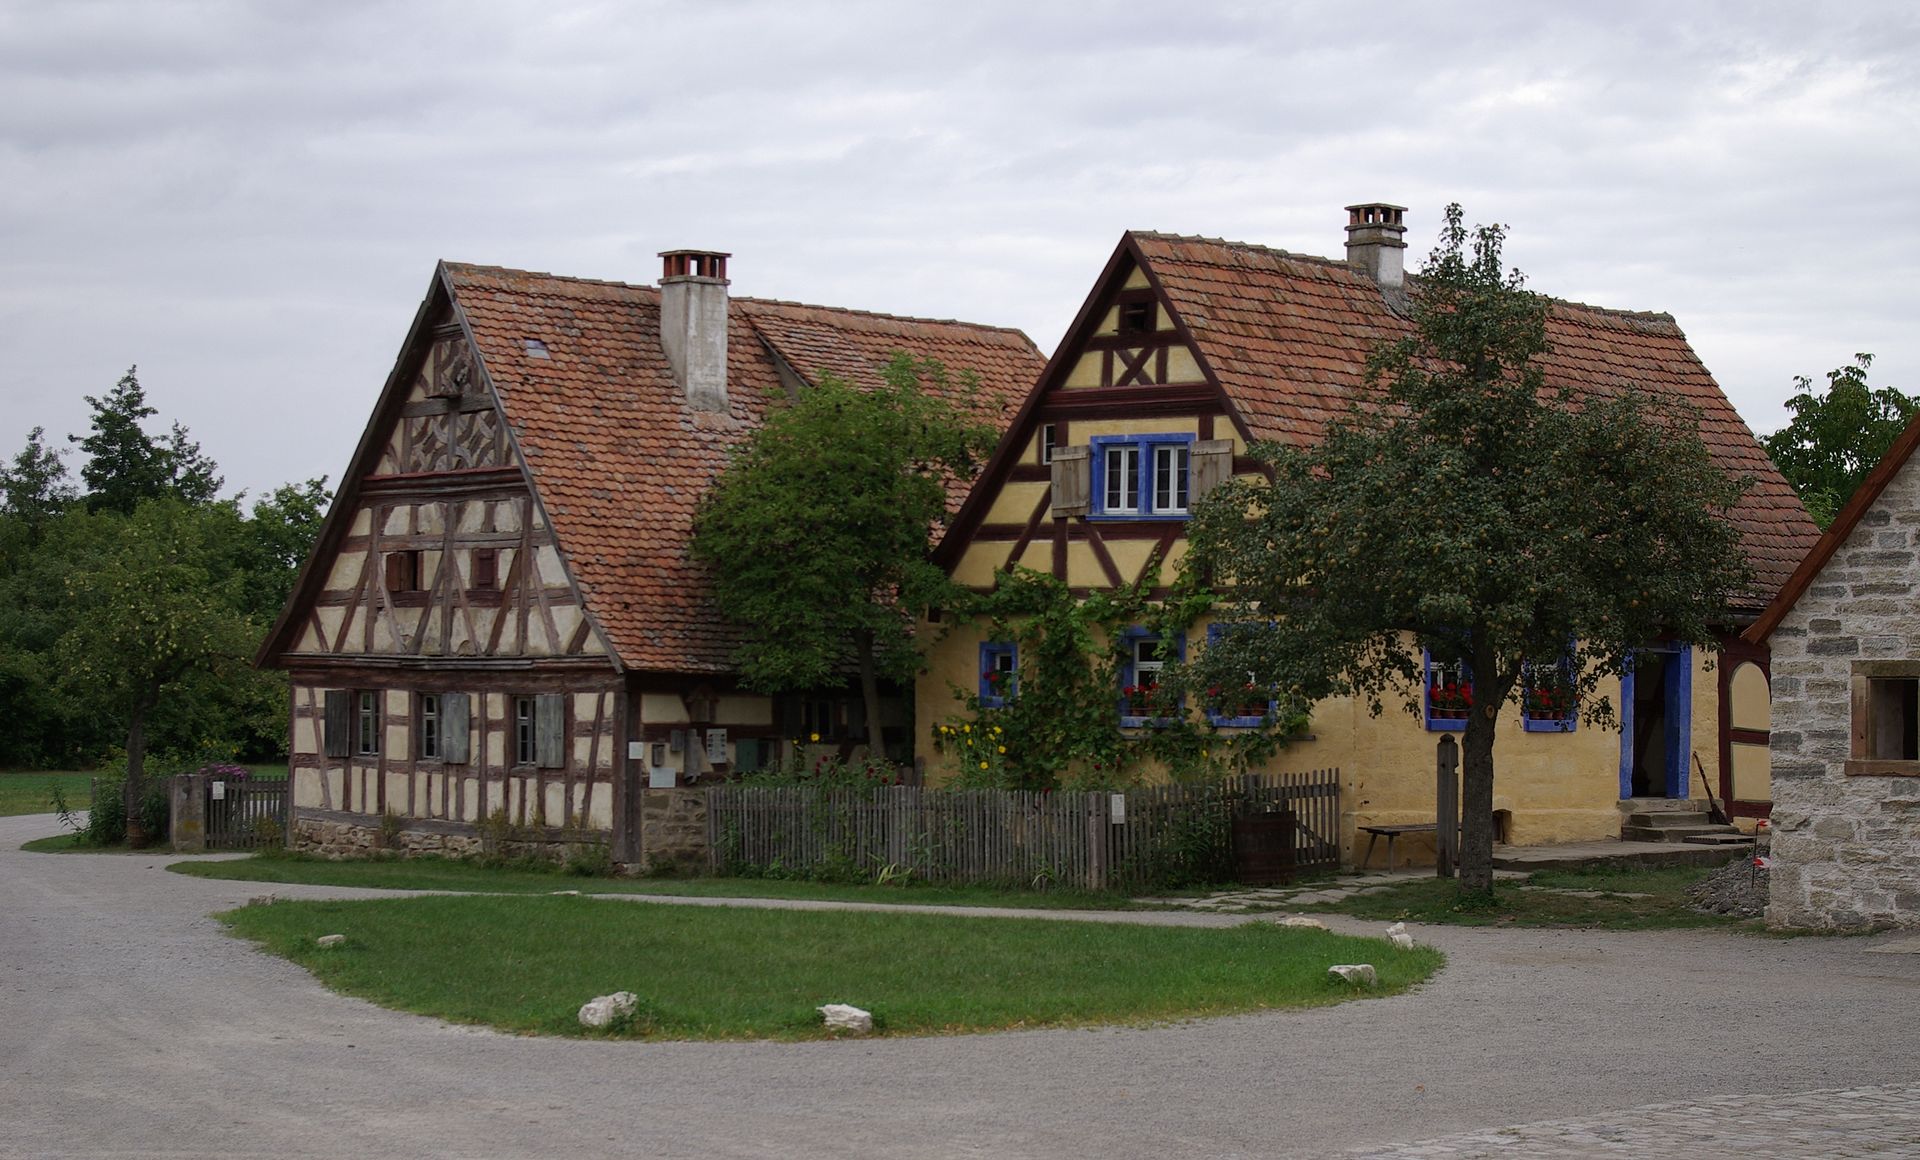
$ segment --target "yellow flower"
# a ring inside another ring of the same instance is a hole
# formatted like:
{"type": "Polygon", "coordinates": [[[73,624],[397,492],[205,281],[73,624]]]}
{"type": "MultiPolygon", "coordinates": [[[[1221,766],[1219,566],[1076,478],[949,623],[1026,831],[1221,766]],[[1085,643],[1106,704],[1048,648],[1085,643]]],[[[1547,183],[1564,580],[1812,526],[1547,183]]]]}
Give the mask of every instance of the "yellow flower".
{"type": "Polygon", "coordinates": [[[1000,726],[996,726],[992,729],[995,735],[999,735],[1003,732],[1000,726]]]}
{"type": "Polygon", "coordinates": [[[971,728],[970,724],[966,725],[963,725],[963,732],[967,733],[971,733],[971,728]]]}
{"type": "Polygon", "coordinates": [[[989,768],[989,762],[983,761],[979,763],[979,769],[985,770],[989,768]]]}
{"type": "Polygon", "coordinates": [[[1203,748],[1201,752],[1201,757],[1205,758],[1209,756],[1210,752],[1208,749],[1203,748]]]}
{"type": "Polygon", "coordinates": [[[1001,755],[1006,753],[1006,747],[1002,745],[998,747],[998,751],[1001,755]]]}
{"type": "Polygon", "coordinates": [[[810,741],[816,743],[820,741],[820,735],[816,732],[810,733],[810,741]]]}

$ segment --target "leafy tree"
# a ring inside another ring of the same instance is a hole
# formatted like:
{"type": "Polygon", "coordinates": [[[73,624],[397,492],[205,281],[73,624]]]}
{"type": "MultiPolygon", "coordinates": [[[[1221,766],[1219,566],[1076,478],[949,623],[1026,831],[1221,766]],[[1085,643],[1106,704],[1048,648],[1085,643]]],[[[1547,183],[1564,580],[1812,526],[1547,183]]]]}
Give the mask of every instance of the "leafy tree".
{"type": "Polygon", "coordinates": [[[297,485],[286,483],[255,503],[247,522],[247,546],[243,563],[248,574],[243,593],[245,609],[264,623],[271,622],[285,605],[299,570],[312,550],[332,497],[322,476],[297,485]]]}
{"type": "Polygon", "coordinates": [[[27,444],[14,458],[10,466],[0,467],[0,514],[17,521],[29,545],[39,543],[47,524],[77,498],[59,451],[44,444],[44,427],[35,427],[30,433],[27,444]]]}
{"type": "Polygon", "coordinates": [[[946,518],[947,479],[971,477],[995,438],[992,429],[974,422],[950,399],[973,388],[966,376],[955,385],[937,360],[916,360],[902,352],[884,369],[882,385],[866,391],[828,374],[791,401],[770,410],[763,426],[744,442],[705,498],[697,516],[692,551],[709,565],[720,608],[746,635],[735,659],[747,684],[770,693],[840,686],[848,663],[857,666],[871,745],[879,751],[879,678],[908,679],[921,664],[912,633],[912,620],[953,591],[945,573],[928,559],[929,533],[946,518]]]}
{"type": "Polygon", "coordinates": [[[131,367],[105,397],[84,396],[93,410],[90,435],[68,437],[90,457],[80,472],[88,490],[86,502],[90,510],[107,509],[129,514],[141,501],[171,494],[192,503],[210,503],[223,483],[212,460],[203,455],[184,427],[175,422],[164,441],[148,435],[141,423],[158,413],[148,404],[135,367],[131,367]]]}
{"type": "Polygon", "coordinates": [[[259,630],[238,611],[233,576],[222,577],[210,569],[222,506],[197,507],[169,498],[145,502],[120,524],[114,542],[96,568],[69,573],[65,579],[68,621],[53,650],[59,691],[124,731],[128,773],[124,793],[129,818],[136,815],[143,792],[151,723],[167,698],[191,695],[200,682],[230,680],[245,669],[259,630]]]}
{"type": "Polygon", "coordinates": [[[1710,646],[1727,598],[1748,583],[1737,533],[1725,516],[1745,486],[1711,464],[1691,412],[1633,390],[1605,396],[1572,388],[1545,390],[1538,357],[1547,351],[1546,302],[1501,268],[1502,227],[1465,228],[1456,204],[1411,299],[1413,332],[1372,355],[1368,376],[1386,404],[1356,407],[1311,448],[1261,446],[1272,480],[1231,482],[1203,499],[1191,528],[1189,566],[1218,585],[1227,597],[1221,615],[1244,625],[1197,659],[1200,681],[1248,674],[1309,701],[1340,693],[1358,697],[1377,715],[1390,695],[1417,712],[1423,647],[1437,660],[1468,665],[1475,702],[1463,735],[1462,891],[1490,891],[1495,734],[1500,706],[1524,694],[1523,665],[1572,657],[1558,681],[1594,724],[1611,723],[1611,707],[1595,692],[1600,679],[1628,669],[1636,647],[1663,636],[1710,646]]]}
{"type": "Polygon", "coordinates": [[[1790,424],[1762,439],[1766,450],[1802,499],[1815,522],[1824,529],[1920,409],[1920,399],[1890,387],[1871,389],[1866,378],[1874,356],[1859,352],[1853,364],[1829,371],[1825,394],[1815,394],[1809,377],[1796,376],[1798,391],[1785,404],[1793,414],[1790,424]]]}

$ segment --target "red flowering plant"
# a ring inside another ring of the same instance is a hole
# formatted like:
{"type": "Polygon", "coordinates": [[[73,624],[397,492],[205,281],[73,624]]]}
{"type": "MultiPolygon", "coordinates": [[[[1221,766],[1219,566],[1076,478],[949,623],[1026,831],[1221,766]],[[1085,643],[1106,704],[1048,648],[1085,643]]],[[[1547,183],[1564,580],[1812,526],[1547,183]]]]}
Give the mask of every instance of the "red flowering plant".
{"type": "Polygon", "coordinates": [[[1563,687],[1555,685],[1542,685],[1528,689],[1524,695],[1524,709],[1528,718],[1534,720],[1561,720],[1571,715],[1573,701],[1571,692],[1563,687]]]}
{"type": "Polygon", "coordinates": [[[1473,704],[1473,690],[1471,684],[1449,680],[1443,682],[1436,680],[1428,689],[1430,715],[1436,719],[1450,719],[1463,720],[1467,718],[1473,704]]]}
{"type": "Polygon", "coordinates": [[[1233,719],[1264,719],[1270,711],[1272,698],[1251,681],[1247,681],[1239,689],[1229,689],[1217,684],[1209,686],[1207,690],[1207,711],[1211,717],[1233,719]]]}

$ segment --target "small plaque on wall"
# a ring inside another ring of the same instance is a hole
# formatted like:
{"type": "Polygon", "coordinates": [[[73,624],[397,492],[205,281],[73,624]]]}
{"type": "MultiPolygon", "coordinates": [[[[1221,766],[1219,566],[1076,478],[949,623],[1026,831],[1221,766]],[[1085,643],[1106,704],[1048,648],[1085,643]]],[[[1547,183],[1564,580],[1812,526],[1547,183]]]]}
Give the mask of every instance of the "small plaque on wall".
{"type": "Polygon", "coordinates": [[[646,756],[645,749],[645,742],[634,740],[627,743],[627,759],[632,760],[641,760],[646,756]]]}
{"type": "Polygon", "coordinates": [[[709,728],[705,735],[707,761],[711,764],[720,765],[728,762],[728,731],[724,728],[709,728]]]}

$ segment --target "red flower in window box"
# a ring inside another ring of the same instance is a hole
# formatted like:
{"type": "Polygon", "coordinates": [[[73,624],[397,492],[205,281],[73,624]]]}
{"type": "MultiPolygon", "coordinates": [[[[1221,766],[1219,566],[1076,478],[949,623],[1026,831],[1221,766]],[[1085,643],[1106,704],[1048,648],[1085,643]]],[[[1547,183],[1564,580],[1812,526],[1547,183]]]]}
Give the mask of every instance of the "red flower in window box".
{"type": "Polygon", "coordinates": [[[1571,715],[1573,702],[1570,691],[1556,686],[1527,689],[1523,699],[1524,710],[1529,720],[1561,720],[1571,715]]]}
{"type": "Polygon", "coordinates": [[[1436,682],[1428,688],[1429,714],[1434,719],[1464,720],[1468,715],[1473,704],[1472,685],[1448,681],[1444,683],[1436,682]]]}

